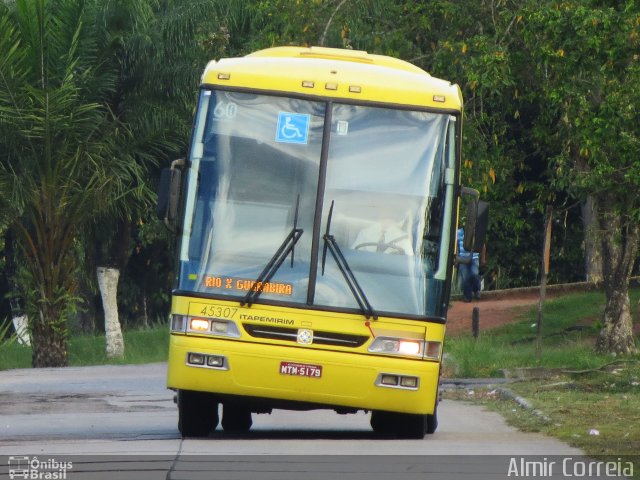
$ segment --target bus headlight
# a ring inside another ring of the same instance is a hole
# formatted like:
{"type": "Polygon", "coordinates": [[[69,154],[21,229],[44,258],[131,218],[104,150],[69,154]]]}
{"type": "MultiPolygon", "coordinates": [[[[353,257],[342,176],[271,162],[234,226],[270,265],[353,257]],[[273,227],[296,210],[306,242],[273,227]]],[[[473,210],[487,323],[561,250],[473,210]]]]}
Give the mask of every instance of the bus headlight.
{"type": "Polygon", "coordinates": [[[401,340],[398,345],[399,353],[405,355],[419,355],[421,351],[423,342],[401,340]]]}
{"type": "Polygon", "coordinates": [[[241,336],[239,329],[234,322],[223,319],[213,318],[191,317],[180,315],[172,315],[171,332],[190,333],[194,333],[206,335],[226,337],[237,338],[241,336]]]}
{"type": "Polygon", "coordinates": [[[422,340],[409,339],[386,337],[376,337],[375,339],[368,349],[370,353],[377,353],[399,355],[410,356],[422,358],[423,356],[425,342],[422,340]]]}
{"type": "Polygon", "coordinates": [[[369,353],[376,353],[407,356],[435,360],[440,360],[442,343],[437,341],[429,341],[388,337],[376,337],[368,349],[369,353]]]}
{"type": "Polygon", "coordinates": [[[211,325],[211,331],[216,334],[225,335],[229,333],[230,329],[230,325],[236,326],[235,325],[228,323],[230,322],[212,320],[211,325]]]}
{"type": "Polygon", "coordinates": [[[189,322],[189,330],[193,331],[202,332],[208,332],[210,329],[210,325],[208,319],[195,318],[191,318],[189,322]]]}

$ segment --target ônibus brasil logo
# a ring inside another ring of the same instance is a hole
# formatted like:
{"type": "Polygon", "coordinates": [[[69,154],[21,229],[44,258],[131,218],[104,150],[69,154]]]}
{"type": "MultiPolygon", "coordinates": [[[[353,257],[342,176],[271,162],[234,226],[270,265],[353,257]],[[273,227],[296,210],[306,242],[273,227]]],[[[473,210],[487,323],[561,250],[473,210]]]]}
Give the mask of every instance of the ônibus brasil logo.
{"type": "Polygon", "coordinates": [[[41,459],[37,457],[21,456],[8,456],[9,476],[11,480],[16,479],[43,480],[63,480],[67,479],[67,471],[73,469],[72,462],[59,461],[53,458],[41,459]]]}

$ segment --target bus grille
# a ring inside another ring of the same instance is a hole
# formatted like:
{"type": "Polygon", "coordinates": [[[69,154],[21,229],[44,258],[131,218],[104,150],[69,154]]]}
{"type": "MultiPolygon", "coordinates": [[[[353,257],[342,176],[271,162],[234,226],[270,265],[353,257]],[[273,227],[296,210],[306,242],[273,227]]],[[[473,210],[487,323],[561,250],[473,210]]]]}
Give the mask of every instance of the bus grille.
{"type": "MultiPolygon", "coordinates": [[[[313,344],[339,346],[355,348],[363,345],[369,338],[368,336],[346,334],[314,330],[313,335],[313,344]]],[[[297,342],[298,329],[294,328],[268,326],[249,324],[245,323],[243,326],[247,333],[253,337],[286,341],[297,342]]]]}

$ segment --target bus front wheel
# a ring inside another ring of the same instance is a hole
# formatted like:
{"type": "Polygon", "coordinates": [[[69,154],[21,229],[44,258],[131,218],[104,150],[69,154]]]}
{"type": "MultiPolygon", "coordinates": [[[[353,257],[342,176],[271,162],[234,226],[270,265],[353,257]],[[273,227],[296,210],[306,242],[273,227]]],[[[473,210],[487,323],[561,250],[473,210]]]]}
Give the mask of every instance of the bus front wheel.
{"type": "Polygon", "coordinates": [[[437,409],[437,403],[435,408],[433,414],[429,415],[426,415],[425,428],[425,433],[428,434],[432,434],[436,431],[438,426],[437,409]]]}
{"type": "Polygon", "coordinates": [[[217,427],[219,419],[218,412],[218,404],[210,393],[184,390],[179,390],[177,398],[179,414],[178,427],[182,437],[206,437],[213,430],[217,427]]]}
{"type": "Polygon", "coordinates": [[[428,431],[428,424],[427,415],[412,414],[408,414],[392,412],[374,411],[371,415],[371,425],[375,433],[385,435],[393,435],[403,438],[422,439],[428,431]]]}
{"type": "Polygon", "coordinates": [[[223,409],[222,426],[225,432],[236,433],[244,433],[249,431],[252,425],[252,417],[251,410],[244,406],[231,403],[223,403],[223,409]]]}

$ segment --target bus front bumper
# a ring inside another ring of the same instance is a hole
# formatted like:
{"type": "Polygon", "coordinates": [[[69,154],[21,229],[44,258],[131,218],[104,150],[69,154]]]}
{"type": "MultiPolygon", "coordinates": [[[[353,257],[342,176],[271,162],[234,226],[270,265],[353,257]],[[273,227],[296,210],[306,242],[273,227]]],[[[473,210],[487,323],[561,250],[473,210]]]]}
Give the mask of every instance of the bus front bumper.
{"type": "Polygon", "coordinates": [[[222,395],[233,395],[263,399],[266,406],[272,399],[365,410],[378,410],[417,414],[433,414],[436,403],[440,363],[433,361],[314,349],[309,347],[293,347],[171,334],[170,342],[167,387],[174,389],[210,392],[222,395]]]}

